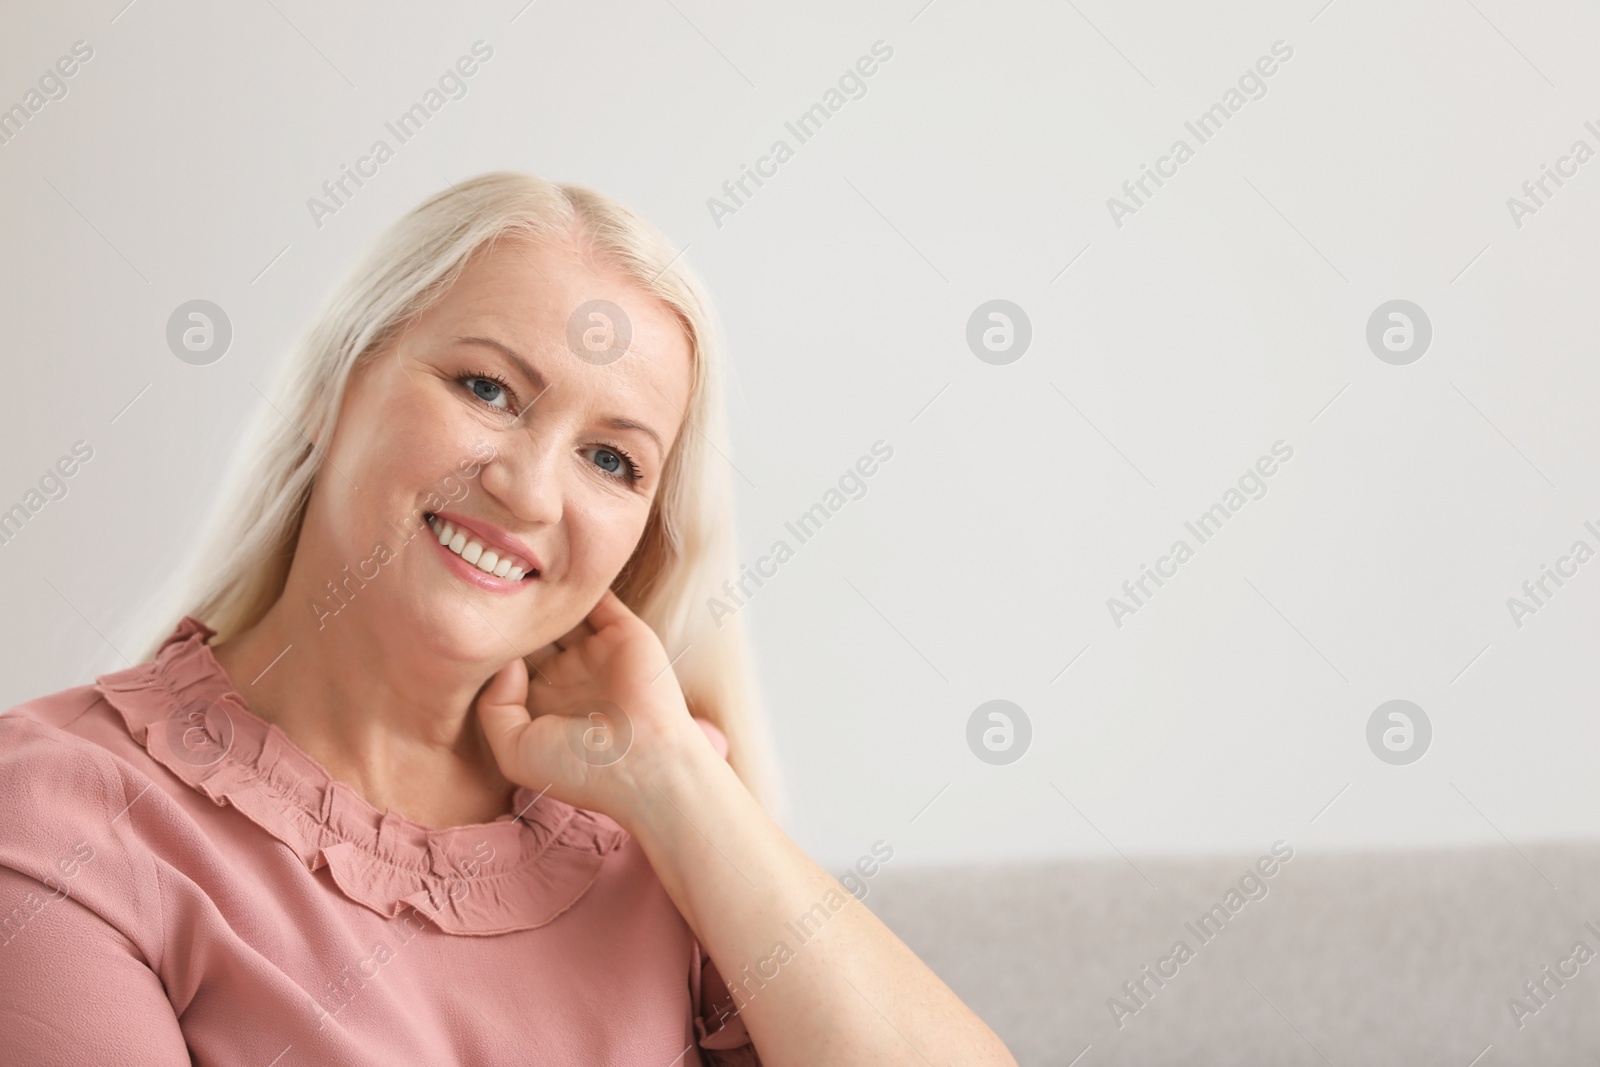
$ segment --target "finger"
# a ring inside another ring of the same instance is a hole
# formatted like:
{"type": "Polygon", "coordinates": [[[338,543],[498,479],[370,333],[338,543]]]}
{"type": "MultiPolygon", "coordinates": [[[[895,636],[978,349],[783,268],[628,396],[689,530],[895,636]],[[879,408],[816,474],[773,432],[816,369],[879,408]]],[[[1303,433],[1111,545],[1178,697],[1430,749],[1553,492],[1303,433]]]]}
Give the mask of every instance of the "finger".
{"type": "Polygon", "coordinates": [[[532,673],[542,673],[542,669],[564,650],[558,642],[552,642],[522,657],[532,673]]]}
{"type": "Polygon", "coordinates": [[[480,724],[498,762],[503,766],[514,753],[531,720],[525,704],[528,687],[528,676],[526,667],[519,658],[511,660],[494,675],[477,698],[476,707],[480,724]]]}
{"type": "Polygon", "coordinates": [[[610,597],[625,614],[632,615],[609,588],[602,596],[599,608],[601,614],[598,619],[594,609],[560,637],[523,657],[531,673],[543,676],[543,670],[549,662],[574,645],[596,634],[606,623],[600,620],[614,618],[616,613],[607,615],[606,599],[610,597]]]}
{"type": "Polygon", "coordinates": [[[595,632],[608,626],[637,617],[621,600],[614,591],[608,588],[602,595],[588,615],[586,620],[593,628],[595,632]]]}
{"type": "Polygon", "coordinates": [[[548,662],[543,669],[538,665],[524,658],[524,662],[528,672],[530,683],[530,693],[534,685],[544,685],[549,686],[554,684],[547,672],[548,662]]]}
{"type": "Polygon", "coordinates": [[[562,648],[566,648],[596,633],[597,629],[590,621],[588,617],[579,619],[573,627],[559,638],[558,642],[562,648]]]}

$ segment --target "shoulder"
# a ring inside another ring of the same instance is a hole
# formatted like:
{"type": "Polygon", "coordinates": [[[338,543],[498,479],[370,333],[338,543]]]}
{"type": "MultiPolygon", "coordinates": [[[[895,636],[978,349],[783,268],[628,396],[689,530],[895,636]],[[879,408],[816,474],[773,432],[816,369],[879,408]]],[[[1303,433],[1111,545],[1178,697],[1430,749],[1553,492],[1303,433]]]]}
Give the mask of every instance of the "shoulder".
{"type": "Polygon", "coordinates": [[[104,700],[94,685],[80,685],[24,702],[0,713],[0,723],[10,721],[27,721],[46,724],[60,728],[68,725],[77,720],[95,704],[104,700]]]}
{"type": "Polygon", "coordinates": [[[98,810],[115,797],[123,798],[110,810],[113,815],[127,802],[126,791],[130,785],[136,792],[151,780],[136,764],[149,761],[144,749],[134,741],[114,710],[95,686],[84,684],[20,704],[0,714],[0,825],[12,824],[12,818],[29,813],[19,809],[46,805],[54,811],[69,812],[84,805],[98,810]]]}
{"type": "Polygon", "coordinates": [[[122,817],[155,784],[155,765],[144,748],[131,738],[117,713],[94,686],[79,686],[23,703],[0,714],[0,864],[37,878],[48,872],[61,854],[78,842],[107,844],[127,838],[137,820],[122,817]]]}
{"type": "Polygon", "coordinates": [[[148,847],[150,824],[135,807],[152,808],[161,792],[134,752],[144,753],[119,723],[117,715],[93,686],[80,686],[24,703],[0,714],[0,867],[38,885],[41,898],[71,897],[147,949],[155,950],[144,933],[157,924],[154,857],[148,847]],[[119,752],[116,739],[119,734],[127,748],[119,752]]]}

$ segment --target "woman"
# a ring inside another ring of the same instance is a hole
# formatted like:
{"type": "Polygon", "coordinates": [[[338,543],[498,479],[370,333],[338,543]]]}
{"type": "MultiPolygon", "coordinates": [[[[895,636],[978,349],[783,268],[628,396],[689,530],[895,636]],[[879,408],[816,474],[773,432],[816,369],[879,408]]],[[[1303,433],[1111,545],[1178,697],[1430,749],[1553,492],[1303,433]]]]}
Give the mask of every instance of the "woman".
{"type": "Polygon", "coordinates": [[[585,189],[499,172],[451,188],[401,219],[332,298],[306,338],[179,603],[182,620],[131,667],[0,715],[0,1028],[8,1063],[172,1065],[603,1063],[1014,1063],[1000,1042],[905,946],[782,833],[740,776],[762,785],[738,627],[703,610],[732,565],[718,364],[709,304],[666,240],[623,208],[585,189]]]}

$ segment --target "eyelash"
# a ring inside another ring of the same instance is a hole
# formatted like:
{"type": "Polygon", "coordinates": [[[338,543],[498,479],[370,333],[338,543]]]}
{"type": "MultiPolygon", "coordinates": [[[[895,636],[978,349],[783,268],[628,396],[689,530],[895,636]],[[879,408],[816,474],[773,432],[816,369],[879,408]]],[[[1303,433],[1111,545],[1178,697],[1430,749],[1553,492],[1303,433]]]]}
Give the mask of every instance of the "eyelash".
{"type": "MultiPolygon", "coordinates": [[[[617,444],[601,441],[599,446],[619,457],[625,466],[615,473],[599,468],[607,477],[631,484],[642,480],[642,471],[629,452],[617,444]]],[[[491,371],[469,371],[458,376],[456,380],[477,401],[494,410],[502,411],[481,398],[466,384],[475,378],[494,382],[512,403],[516,403],[517,395],[513,387],[501,376],[491,371]]]]}

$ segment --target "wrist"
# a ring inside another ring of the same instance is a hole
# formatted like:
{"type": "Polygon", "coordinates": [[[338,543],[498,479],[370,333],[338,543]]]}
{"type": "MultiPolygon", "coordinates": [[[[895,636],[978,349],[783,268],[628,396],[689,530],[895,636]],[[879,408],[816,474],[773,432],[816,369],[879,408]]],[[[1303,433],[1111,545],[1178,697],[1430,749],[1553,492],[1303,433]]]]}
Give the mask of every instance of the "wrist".
{"type": "Polygon", "coordinates": [[[704,735],[677,760],[664,763],[644,779],[625,818],[616,820],[635,839],[669,897],[698,936],[706,929],[702,921],[709,912],[718,910],[714,887],[737,870],[749,882],[750,872],[761,863],[756,850],[751,850],[751,831],[768,824],[764,812],[729,765],[704,735]]]}
{"type": "Polygon", "coordinates": [[[631,791],[633,801],[615,817],[617,822],[649,851],[669,850],[674,840],[684,834],[708,833],[706,811],[726,811],[744,790],[741,782],[698,725],[691,722],[691,730],[685,731],[681,742],[640,770],[631,791]]]}

